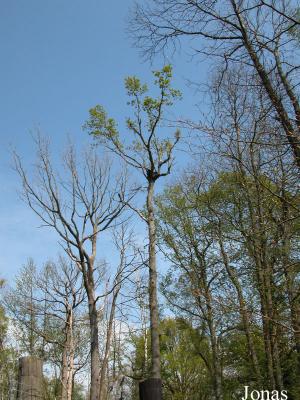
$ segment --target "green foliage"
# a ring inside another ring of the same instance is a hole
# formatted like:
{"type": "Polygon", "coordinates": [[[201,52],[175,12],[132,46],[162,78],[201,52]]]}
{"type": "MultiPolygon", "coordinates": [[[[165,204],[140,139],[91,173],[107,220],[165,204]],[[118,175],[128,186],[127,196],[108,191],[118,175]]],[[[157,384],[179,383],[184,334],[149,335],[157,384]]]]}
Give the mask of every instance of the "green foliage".
{"type": "MultiPolygon", "coordinates": [[[[180,319],[167,318],[161,321],[160,327],[161,360],[164,399],[169,400],[201,400],[207,399],[207,395],[210,391],[208,383],[209,379],[203,361],[200,356],[194,343],[193,337],[198,335],[196,330],[188,323],[180,319]]],[[[134,370],[140,378],[147,378],[149,371],[144,367],[150,364],[150,353],[147,354],[147,359],[145,359],[145,336],[134,336],[133,343],[135,349],[134,370]]],[[[149,331],[147,337],[148,343],[150,338],[149,331]]]]}
{"type": "Polygon", "coordinates": [[[165,398],[169,400],[194,400],[202,398],[206,398],[209,378],[203,361],[196,351],[193,341],[191,339],[194,333],[194,329],[187,323],[181,320],[167,319],[162,321],[161,328],[162,332],[161,337],[162,363],[162,377],[164,384],[164,390],[165,398]]]}
{"type": "MultiPolygon", "coordinates": [[[[141,84],[141,83],[140,79],[134,76],[130,77],[125,78],[125,87],[127,91],[127,95],[130,97],[136,98],[144,94],[148,91],[148,88],[146,84],[141,84]]],[[[129,103],[133,105],[136,103],[134,102],[135,103],[129,103]]]]}
{"type": "Polygon", "coordinates": [[[56,378],[48,378],[47,376],[45,377],[44,378],[43,385],[43,389],[44,399],[47,400],[51,400],[58,399],[61,391],[61,384],[60,379],[56,378]]]}
{"type": "MultiPolygon", "coordinates": [[[[236,292],[232,288],[232,281],[228,278],[218,240],[222,238],[230,270],[239,283],[249,315],[249,330],[260,368],[263,385],[268,388],[268,380],[266,366],[267,358],[260,312],[260,289],[258,275],[257,255],[260,250],[260,246],[264,246],[264,263],[273,267],[269,271],[272,288],[273,301],[276,307],[276,321],[281,321],[283,325],[290,326],[290,305],[287,301],[286,264],[289,273],[295,283],[295,292],[299,286],[299,240],[299,198],[291,192],[285,191],[283,200],[281,188],[264,175],[251,176],[235,172],[224,172],[219,174],[211,181],[201,180],[197,174],[186,176],[178,183],[167,188],[164,193],[156,198],[158,231],[161,245],[170,263],[170,267],[161,284],[162,291],[173,311],[183,318],[194,318],[201,327],[202,335],[191,334],[194,345],[207,361],[208,371],[212,363],[209,340],[210,336],[205,305],[209,288],[220,346],[223,378],[222,383],[224,399],[240,398],[242,394],[239,390],[244,385],[258,385],[249,354],[248,341],[242,321],[236,292]],[[283,223],[291,239],[287,244],[281,239],[283,223]],[[289,207],[289,220],[281,213],[289,207]]],[[[299,392],[297,381],[299,359],[296,350],[291,344],[290,330],[280,328],[280,322],[277,327],[281,366],[285,388],[289,390],[291,398],[298,398],[299,392]]],[[[211,383],[207,380],[206,386],[211,388],[211,383]]]]}
{"type": "MultiPolygon", "coordinates": [[[[60,399],[61,395],[61,382],[59,378],[53,378],[45,377],[44,380],[43,390],[44,396],[44,400],[53,400],[60,399]]],[[[80,384],[75,382],[74,383],[72,394],[72,400],[86,400],[86,395],[84,387],[80,384]]]]}
{"type": "Polygon", "coordinates": [[[111,118],[108,118],[107,114],[103,107],[99,105],[97,105],[89,110],[90,118],[83,127],[91,131],[89,133],[95,137],[99,138],[101,140],[106,140],[111,141],[117,148],[121,146],[119,140],[119,135],[117,130],[115,121],[111,118]]]}
{"type": "Polygon", "coordinates": [[[147,178],[155,180],[160,176],[167,175],[170,171],[172,164],[172,154],[174,147],[180,138],[180,133],[177,129],[172,138],[162,134],[158,135],[158,129],[163,120],[166,109],[173,105],[174,101],[181,98],[181,92],[171,87],[172,67],[168,65],[159,70],[153,72],[154,78],[154,84],[158,90],[159,94],[155,97],[150,96],[148,86],[141,83],[140,79],[134,76],[127,77],[125,80],[125,88],[129,99],[127,104],[130,105],[133,111],[133,116],[126,119],[126,126],[130,135],[120,134],[117,128],[117,124],[114,119],[108,117],[106,112],[100,104],[89,110],[89,118],[84,125],[84,129],[100,143],[123,158],[129,164],[141,170],[147,178]]]}

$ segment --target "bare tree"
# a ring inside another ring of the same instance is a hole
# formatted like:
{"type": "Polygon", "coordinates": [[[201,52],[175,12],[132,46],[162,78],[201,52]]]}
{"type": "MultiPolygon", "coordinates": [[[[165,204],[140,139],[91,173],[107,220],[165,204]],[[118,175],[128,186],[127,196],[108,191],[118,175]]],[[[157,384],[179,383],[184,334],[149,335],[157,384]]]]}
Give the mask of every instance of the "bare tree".
{"type": "Polygon", "coordinates": [[[45,361],[60,366],[61,398],[70,400],[72,396],[73,382],[76,371],[75,361],[79,344],[76,338],[76,332],[80,331],[80,322],[78,316],[78,309],[84,300],[84,291],[80,279],[80,273],[75,264],[60,257],[59,263],[48,262],[39,274],[32,260],[22,269],[16,280],[16,288],[11,289],[6,293],[5,300],[6,308],[10,312],[16,328],[16,337],[20,340],[23,350],[32,355],[37,355],[45,361]]]}
{"type": "Polygon", "coordinates": [[[98,329],[99,317],[97,306],[100,296],[96,291],[98,275],[96,259],[97,253],[97,243],[99,235],[115,224],[129,198],[126,197],[126,180],[124,174],[117,176],[112,182],[111,165],[106,159],[102,162],[93,150],[85,152],[80,163],[76,158],[74,148],[70,146],[65,155],[63,163],[67,177],[63,180],[55,170],[49,154],[49,144],[39,136],[36,140],[38,162],[36,168],[37,181],[30,179],[23,166],[19,156],[15,154],[15,163],[16,169],[22,181],[24,199],[41,220],[44,226],[54,229],[59,236],[61,245],[69,256],[76,264],[82,276],[88,303],[90,334],[91,380],[90,400],[99,400],[101,363],[99,351],[99,333],[98,329]]]}
{"type": "MultiPolygon", "coordinates": [[[[106,399],[110,390],[111,382],[107,379],[109,371],[109,364],[112,345],[117,321],[118,299],[124,282],[143,266],[143,263],[140,256],[138,248],[134,242],[132,233],[126,224],[123,224],[113,232],[113,236],[114,244],[118,252],[119,262],[115,273],[113,279],[112,285],[104,299],[104,309],[106,309],[107,319],[105,331],[105,343],[103,351],[100,378],[100,399],[106,399]]],[[[122,325],[121,319],[117,322],[122,325]]]]}
{"type": "Polygon", "coordinates": [[[76,371],[84,365],[75,365],[77,352],[80,342],[76,336],[81,331],[80,326],[82,323],[78,314],[78,308],[84,301],[84,291],[80,276],[80,272],[74,263],[61,257],[59,261],[59,265],[52,263],[47,263],[42,273],[37,278],[37,285],[42,292],[42,296],[39,300],[40,303],[44,301],[47,309],[43,310],[44,323],[42,335],[46,342],[52,341],[49,337],[49,330],[51,336],[51,324],[48,323],[54,316],[62,322],[63,341],[58,343],[62,349],[60,362],[61,376],[61,400],[71,400],[72,396],[74,379],[76,371]]]}
{"type": "MultiPolygon", "coordinates": [[[[270,386],[282,387],[283,375],[280,357],[282,328],[286,334],[292,331],[292,336],[299,361],[299,310],[299,287],[297,283],[294,257],[298,258],[294,224],[299,216],[298,198],[299,194],[297,169],[287,153],[287,145],[282,144],[280,138],[283,127],[274,125],[269,113],[269,106],[260,87],[254,85],[256,79],[248,81],[252,88],[246,92],[240,84],[246,77],[239,73],[226,72],[214,95],[219,100],[214,103],[214,124],[207,131],[214,142],[214,151],[222,161],[223,168],[234,173],[235,179],[235,193],[232,199],[226,198],[227,206],[223,212],[220,203],[210,207],[220,227],[227,221],[240,236],[239,241],[243,242],[253,264],[253,273],[260,298],[261,309],[257,311],[261,315],[262,321],[268,379],[270,386]],[[290,321],[285,325],[282,320],[286,319],[278,310],[278,293],[286,292],[286,298],[290,301],[285,305],[290,314],[290,321]],[[231,217],[228,208],[230,203],[234,204],[235,216],[231,217]],[[278,275],[284,280],[278,280],[278,275]]],[[[229,266],[225,248],[231,249],[234,245],[229,241],[226,245],[225,234],[218,229],[217,235],[223,261],[230,278],[237,291],[245,332],[249,331],[247,319],[243,312],[244,302],[239,293],[238,281],[229,266]]],[[[250,334],[246,333],[253,366],[256,364],[250,334]]],[[[232,241],[238,241],[235,236],[232,241]]]]}
{"type": "Polygon", "coordinates": [[[42,357],[44,344],[42,337],[38,332],[42,330],[41,312],[39,303],[37,302],[38,294],[38,290],[36,282],[36,278],[37,270],[34,261],[30,258],[20,271],[15,280],[15,288],[13,289],[8,288],[4,296],[4,303],[10,316],[14,322],[14,333],[19,344],[20,351],[28,355],[33,356],[42,357]]]}
{"type": "Polygon", "coordinates": [[[154,73],[159,91],[158,99],[145,95],[148,89],[146,85],[142,85],[139,79],[135,77],[130,77],[126,79],[125,83],[128,94],[131,99],[130,103],[134,109],[134,119],[127,119],[127,127],[132,134],[132,139],[128,146],[126,140],[120,137],[114,120],[107,117],[106,113],[100,105],[90,110],[90,118],[86,124],[87,131],[132,167],[141,172],[147,183],[146,213],[138,212],[141,218],[147,223],[149,243],[148,247],[149,263],[149,300],[151,333],[152,377],[160,379],[160,355],[158,321],[157,282],[156,247],[156,228],[154,210],[154,190],[157,180],[170,174],[173,163],[173,151],[179,139],[178,130],[172,140],[165,137],[159,137],[158,130],[163,118],[166,106],[172,105],[174,99],[180,96],[179,92],[171,88],[170,82],[172,74],[171,66],[165,66],[162,70],[154,73]]]}
{"type": "Polygon", "coordinates": [[[174,0],[151,0],[144,5],[137,5],[132,16],[131,26],[130,30],[138,47],[143,48],[144,54],[151,57],[158,52],[165,51],[168,46],[173,46],[174,51],[182,36],[192,40],[190,44],[196,53],[209,57],[214,57],[220,60],[224,71],[234,64],[247,65],[252,72],[256,74],[269,99],[275,117],[281,124],[297,165],[300,169],[300,115],[299,92],[299,41],[297,35],[292,34],[293,30],[299,29],[299,2],[295,0],[272,1],[252,0],[186,0],[182,1],[174,0]]]}

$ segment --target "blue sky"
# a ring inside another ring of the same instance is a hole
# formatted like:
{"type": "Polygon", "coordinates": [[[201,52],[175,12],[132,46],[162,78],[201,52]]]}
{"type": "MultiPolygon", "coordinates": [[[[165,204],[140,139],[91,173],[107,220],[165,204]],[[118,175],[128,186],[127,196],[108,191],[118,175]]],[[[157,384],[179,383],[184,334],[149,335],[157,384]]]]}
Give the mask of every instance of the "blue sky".
{"type": "MultiPolygon", "coordinates": [[[[34,148],[30,134],[37,129],[51,137],[52,147],[55,153],[59,153],[68,134],[80,147],[88,144],[90,140],[81,128],[88,115],[88,109],[98,103],[103,104],[108,111],[120,121],[128,115],[125,93],[123,89],[124,76],[136,75],[146,82],[151,80],[151,70],[161,68],[164,60],[157,58],[152,66],[141,61],[137,50],[133,48],[125,32],[126,20],[132,1],[68,0],[53,0],[49,1],[33,0],[0,0],[1,15],[0,32],[0,91],[0,183],[1,187],[0,206],[0,241],[1,245],[0,258],[0,275],[9,280],[28,258],[32,257],[40,264],[55,256],[59,249],[56,235],[48,229],[38,228],[40,222],[20,199],[17,192],[20,187],[18,177],[12,168],[11,151],[16,147],[29,167],[34,161],[34,148]]],[[[203,66],[190,63],[187,55],[182,53],[172,60],[174,66],[175,86],[183,91],[183,99],[173,112],[179,117],[197,115],[194,105],[198,100],[186,86],[185,78],[199,80],[203,66]]]]}

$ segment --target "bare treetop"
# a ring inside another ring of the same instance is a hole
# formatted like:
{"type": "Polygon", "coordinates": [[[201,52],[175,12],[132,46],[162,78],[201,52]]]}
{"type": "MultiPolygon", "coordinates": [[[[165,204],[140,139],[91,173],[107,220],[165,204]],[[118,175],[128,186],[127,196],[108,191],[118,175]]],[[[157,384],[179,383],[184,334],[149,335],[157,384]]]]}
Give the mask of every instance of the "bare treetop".
{"type": "Polygon", "coordinates": [[[206,59],[210,57],[218,58],[221,64],[222,70],[226,71],[231,65],[246,66],[255,75],[259,78],[260,84],[268,95],[269,101],[284,131],[294,156],[295,163],[300,169],[300,146],[299,142],[300,132],[299,75],[299,39],[300,23],[299,14],[300,6],[297,0],[274,1],[270,0],[186,0],[182,1],[174,0],[151,0],[145,5],[137,5],[132,16],[132,26],[130,30],[136,45],[142,49],[144,56],[151,58],[159,52],[165,52],[170,46],[174,50],[182,37],[194,39],[190,45],[196,53],[204,55],[206,59]]]}
{"type": "Polygon", "coordinates": [[[26,173],[19,156],[15,153],[15,166],[22,180],[23,188],[23,197],[30,207],[40,218],[45,226],[54,228],[62,240],[63,246],[69,255],[73,255],[73,247],[77,248],[78,244],[82,246],[93,242],[99,232],[104,231],[109,228],[120,214],[124,207],[126,178],[124,174],[117,177],[115,183],[111,184],[111,163],[107,160],[101,160],[94,150],[90,149],[84,153],[79,163],[72,145],[65,153],[63,162],[64,172],[64,178],[55,170],[50,158],[49,146],[45,139],[37,137],[37,150],[38,160],[35,171],[37,179],[30,179],[26,173]]]}
{"type": "MultiPolygon", "coordinates": [[[[169,45],[174,50],[179,43],[180,37],[187,35],[192,39],[197,37],[198,41],[192,44],[195,49],[208,55],[225,54],[230,58],[236,57],[243,49],[239,44],[244,38],[244,30],[249,35],[249,39],[257,46],[257,50],[268,51],[268,46],[272,47],[277,42],[292,31],[299,28],[299,1],[283,1],[279,2],[258,0],[244,0],[240,1],[232,0],[186,0],[182,1],[174,0],[150,0],[145,5],[137,2],[133,11],[129,31],[136,46],[140,48],[147,59],[162,51],[166,51],[169,45]],[[208,44],[199,43],[199,37],[212,40],[208,44]]],[[[291,42],[293,37],[288,37],[291,42]]]]}

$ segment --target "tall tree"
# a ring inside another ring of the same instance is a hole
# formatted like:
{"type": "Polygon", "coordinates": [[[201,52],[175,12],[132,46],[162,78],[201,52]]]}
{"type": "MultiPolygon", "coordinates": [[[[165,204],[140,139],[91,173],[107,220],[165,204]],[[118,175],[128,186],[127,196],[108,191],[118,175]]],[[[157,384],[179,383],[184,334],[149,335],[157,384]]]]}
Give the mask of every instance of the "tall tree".
{"type": "Polygon", "coordinates": [[[11,318],[14,323],[15,335],[19,344],[21,352],[27,355],[42,357],[44,350],[44,342],[42,336],[38,333],[42,331],[43,319],[40,312],[40,305],[37,301],[38,297],[38,288],[36,283],[37,273],[37,268],[33,259],[29,259],[27,263],[21,269],[15,280],[15,288],[7,291],[4,298],[6,308],[9,313],[11,318]]]}
{"type": "MultiPolygon", "coordinates": [[[[210,357],[203,356],[207,370],[210,375],[215,400],[223,400],[224,392],[222,385],[222,360],[220,344],[221,321],[220,310],[216,297],[222,298],[221,265],[218,260],[215,250],[214,238],[210,236],[205,223],[203,223],[203,215],[195,200],[195,192],[192,186],[184,188],[184,184],[166,190],[165,196],[160,197],[158,201],[159,208],[160,234],[166,249],[165,253],[171,264],[172,271],[164,281],[163,288],[169,305],[186,318],[194,319],[201,326],[209,340],[210,357]]],[[[200,187],[199,181],[194,180],[195,187],[200,187]]]]}
{"type": "Polygon", "coordinates": [[[88,302],[88,308],[90,335],[91,381],[90,400],[99,400],[101,363],[99,349],[99,320],[98,303],[101,296],[97,292],[97,281],[99,277],[99,271],[97,267],[97,245],[99,236],[114,224],[124,208],[124,204],[127,200],[124,175],[120,175],[112,182],[111,167],[109,161],[102,162],[93,150],[84,153],[80,164],[76,157],[74,148],[70,147],[66,153],[63,163],[67,175],[64,179],[60,177],[51,160],[48,143],[40,137],[36,139],[38,160],[37,167],[37,182],[29,178],[23,167],[20,157],[16,155],[15,160],[16,169],[22,181],[24,198],[29,206],[43,222],[43,225],[55,230],[65,251],[77,266],[81,274],[88,302]]]}
{"type": "Polygon", "coordinates": [[[107,290],[108,292],[104,299],[104,309],[103,313],[107,314],[107,320],[105,324],[105,337],[103,349],[101,356],[100,387],[100,399],[106,399],[109,395],[112,385],[116,383],[115,368],[114,362],[112,362],[112,374],[109,370],[110,365],[112,348],[114,344],[116,324],[122,324],[121,320],[118,320],[118,302],[121,292],[122,287],[127,279],[131,279],[132,274],[141,268],[142,264],[139,254],[139,251],[133,239],[133,235],[126,224],[123,224],[115,230],[113,236],[114,244],[116,248],[119,260],[115,275],[108,278],[113,280],[112,288],[107,290]]]}
{"type": "Polygon", "coordinates": [[[37,276],[37,285],[40,291],[39,302],[43,301],[48,309],[41,309],[43,316],[43,325],[44,335],[40,333],[46,342],[54,342],[58,348],[60,371],[60,377],[61,389],[60,394],[61,400],[71,400],[73,395],[74,378],[78,368],[82,368],[82,364],[77,359],[80,345],[80,339],[78,340],[82,331],[82,323],[80,319],[83,313],[82,308],[79,312],[81,306],[85,300],[83,286],[80,277],[80,272],[77,267],[72,261],[64,259],[61,256],[58,263],[47,263],[42,273],[37,276]],[[61,335],[55,335],[56,330],[60,329],[61,335]],[[51,333],[54,333],[54,337],[51,341],[51,333]],[[79,365],[75,366],[76,358],[79,365]]]}
{"type": "Polygon", "coordinates": [[[145,4],[137,5],[133,14],[130,29],[138,46],[144,50],[144,54],[152,56],[156,53],[165,50],[170,45],[173,49],[182,37],[192,39],[192,48],[206,57],[213,57],[220,60],[224,71],[232,65],[247,65],[252,72],[257,76],[268,97],[271,107],[274,112],[274,120],[279,121],[284,131],[296,164],[300,169],[300,123],[299,82],[299,49],[297,35],[289,34],[298,30],[300,25],[299,14],[299,5],[297,1],[284,0],[279,2],[251,0],[186,0],[182,1],[174,0],[151,0],[145,4]]]}
{"type": "Polygon", "coordinates": [[[51,365],[58,365],[60,372],[59,382],[60,395],[61,399],[71,400],[72,396],[73,382],[76,371],[75,360],[78,354],[79,342],[76,338],[82,327],[79,321],[79,306],[84,302],[84,294],[83,287],[80,281],[80,273],[75,264],[60,257],[58,263],[47,262],[41,272],[37,271],[31,259],[16,277],[16,287],[11,289],[6,293],[5,300],[6,307],[10,314],[16,330],[15,335],[21,346],[23,353],[38,356],[51,365]]]}
{"type": "MultiPolygon", "coordinates": [[[[295,311],[299,306],[299,287],[297,283],[297,251],[292,250],[297,230],[294,220],[299,216],[299,191],[297,187],[298,174],[287,152],[287,144],[281,143],[282,127],[274,125],[272,118],[269,114],[269,107],[262,92],[261,88],[255,85],[256,79],[252,80],[243,72],[239,71],[234,74],[230,72],[225,74],[214,95],[219,99],[222,98],[222,103],[218,100],[215,104],[214,124],[209,130],[217,153],[223,156],[224,163],[237,173],[239,177],[236,189],[238,194],[242,190],[240,207],[248,208],[252,226],[247,228],[252,232],[250,242],[248,236],[248,244],[255,247],[251,254],[261,254],[260,259],[269,266],[257,265],[261,262],[256,258],[257,268],[261,271],[260,276],[262,297],[268,293],[269,301],[264,306],[266,317],[269,311],[275,318],[272,302],[277,298],[274,294],[278,273],[285,277],[283,285],[289,301],[291,320],[296,349],[299,349],[299,311],[295,311]],[[247,79],[252,88],[245,93],[243,84],[247,79]],[[273,208],[267,211],[266,203],[273,204],[273,208]],[[273,245],[280,249],[278,254],[274,254],[273,245]],[[268,238],[272,235],[272,246],[268,242],[268,238]],[[263,285],[268,284],[268,289],[263,285]]],[[[276,346],[276,336],[273,332],[265,335],[273,338],[270,343],[276,346]]],[[[243,219],[237,219],[236,223],[242,234],[243,219]]],[[[268,316],[265,325],[272,325],[272,315],[268,316]]],[[[273,328],[269,326],[266,330],[277,330],[276,323],[273,328]]],[[[270,361],[270,377],[272,374],[271,359],[270,361]]],[[[271,357],[272,351],[266,354],[271,357]]]]}
{"type": "Polygon", "coordinates": [[[172,105],[174,100],[180,96],[179,91],[172,88],[171,83],[172,71],[171,66],[166,66],[160,71],[154,72],[155,84],[159,90],[159,94],[156,99],[147,95],[148,89],[146,85],[142,84],[137,77],[128,77],[125,81],[125,85],[134,113],[134,119],[128,118],[126,122],[128,129],[132,135],[130,142],[119,134],[114,120],[108,117],[102,106],[96,106],[90,110],[90,117],[85,126],[89,133],[132,167],[141,172],[146,181],[147,187],[146,214],[138,213],[148,225],[148,233],[149,243],[148,247],[149,263],[149,300],[151,335],[151,356],[152,363],[151,374],[153,378],[161,379],[160,366],[159,327],[158,314],[157,287],[156,244],[156,230],[154,208],[154,191],[156,182],[163,177],[170,174],[173,163],[173,151],[179,139],[179,134],[177,130],[172,140],[158,132],[167,107],[172,105]]]}
{"type": "MultiPolygon", "coordinates": [[[[286,319],[289,312],[288,290],[284,273],[286,268],[290,269],[290,275],[294,276],[299,248],[296,231],[299,218],[296,211],[293,220],[292,246],[289,250],[287,258],[283,257],[280,235],[282,223],[288,227],[291,221],[283,220],[278,224],[277,216],[281,216],[281,201],[267,189],[275,190],[274,185],[265,178],[265,187],[257,186],[253,177],[236,172],[227,172],[210,182],[197,174],[185,176],[180,184],[170,188],[158,199],[160,228],[160,232],[172,270],[164,281],[164,292],[171,307],[182,316],[192,318],[202,326],[210,344],[211,356],[203,355],[208,370],[212,377],[212,382],[216,395],[225,397],[231,369],[250,385],[254,384],[280,390],[284,387],[289,389],[289,396],[296,399],[299,394],[297,387],[297,348],[294,344],[294,335],[297,331],[291,320],[286,319]],[[225,350],[232,341],[245,350],[233,352],[229,359],[225,350]],[[286,368],[286,362],[294,364],[293,379],[286,368]],[[221,375],[221,386],[217,392],[217,375],[221,375]],[[237,364],[243,364],[244,370],[240,369],[237,364]],[[225,366],[218,371],[215,366],[225,366]]],[[[231,390],[238,394],[239,386],[236,381],[231,390]]]]}

